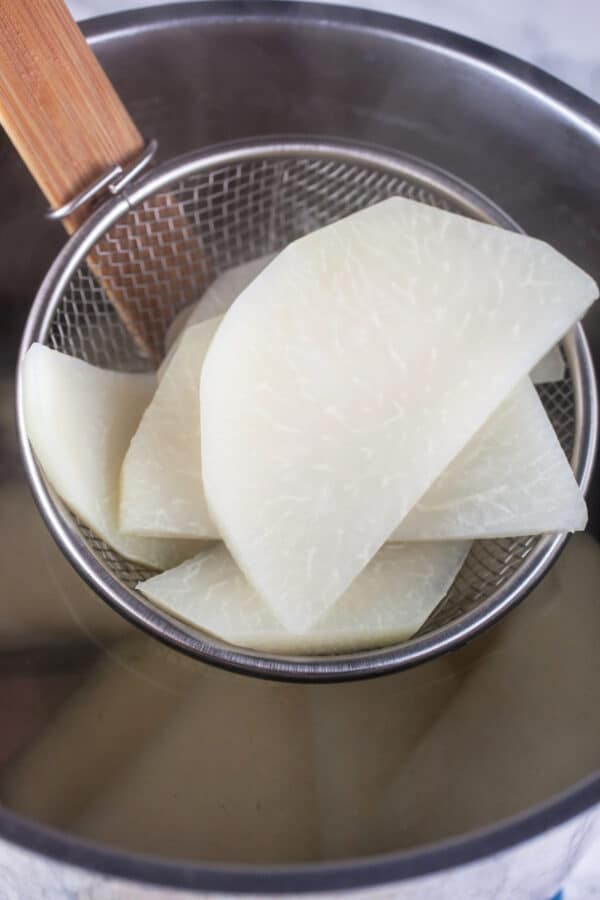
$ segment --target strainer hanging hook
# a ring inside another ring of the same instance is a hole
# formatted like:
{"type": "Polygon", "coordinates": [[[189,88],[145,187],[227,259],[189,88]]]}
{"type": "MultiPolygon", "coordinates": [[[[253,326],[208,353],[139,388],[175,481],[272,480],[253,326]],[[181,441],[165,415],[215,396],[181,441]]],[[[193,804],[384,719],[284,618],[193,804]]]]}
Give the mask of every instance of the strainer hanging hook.
{"type": "Polygon", "coordinates": [[[52,221],[58,221],[71,216],[81,208],[105,196],[107,191],[114,196],[120,193],[126,186],[134,181],[152,162],[158,150],[158,142],[154,139],[150,139],[147,143],[139,157],[126,168],[119,164],[112,166],[89,186],[83,190],[72,199],[56,209],[49,209],[46,214],[46,218],[52,221]]]}

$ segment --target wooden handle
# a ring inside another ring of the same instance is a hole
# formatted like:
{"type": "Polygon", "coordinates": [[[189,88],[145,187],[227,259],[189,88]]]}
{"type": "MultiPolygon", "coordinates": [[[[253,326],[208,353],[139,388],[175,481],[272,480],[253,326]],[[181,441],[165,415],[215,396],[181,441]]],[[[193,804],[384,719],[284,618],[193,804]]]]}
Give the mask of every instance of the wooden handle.
{"type": "MultiPolygon", "coordinates": [[[[116,163],[126,165],[141,153],[144,141],[62,0],[0,0],[0,121],[53,209],[62,206],[116,163]]],[[[86,218],[87,210],[82,209],[64,223],[70,233],[86,218]]]]}
{"type": "MultiPolygon", "coordinates": [[[[61,207],[116,164],[126,166],[142,152],[145,143],[62,0],[0,0],[0,121],[53,209],[61,207]]],[[[112,236],[103,237],[86,260],[119,314],[141,353],[157,361],[162,356],[162,333],[157,324],[199,295],[205,279],[203,254],[200,243],[176,198],[166,191],[130,213],[113,228],[112,236]],[[178,240],[162,240],[165,232],[178,240]]],[[[86,219],[90,209],[82,207],[63,222],[69,234],[86,219]]]]}

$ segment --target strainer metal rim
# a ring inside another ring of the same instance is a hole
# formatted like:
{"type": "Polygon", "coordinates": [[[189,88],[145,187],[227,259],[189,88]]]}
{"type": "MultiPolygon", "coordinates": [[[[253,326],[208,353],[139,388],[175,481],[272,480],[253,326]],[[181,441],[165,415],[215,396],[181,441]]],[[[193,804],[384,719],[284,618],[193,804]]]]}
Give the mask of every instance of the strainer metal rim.
{"type": "MultiPolygon", "coordinates": [[[[60,549],[85,581],[115,610],[165,643],[203,661],[228,669],[270,679],[297,681],[333,681],[373,677],[415,665],[462,645],[496,621],[530,592],[566,544],[568,534],[542,536],[516,572],[502,586],[473,609],[434,631],[381,649],[331,656],[292,656],[261,653],[231,646],[200,631],[151,605],[116,579],[86,544],[66,507],[48,484],[34,456],[25,431],[22,389],[22,363],[31,343],[45,339],[53,314],[71,277],[100,237],[127,211],[179,179],[221,165],[267,157],[318,156],[362,164],[410,177],[425,187],[432,184],[431,177],[464,207],[466,198],[472,198],[473,212],[479,217],[484,210],[493,219],[516,231],[523,231],[502,209],[469,185],[439,169],[410,156],[364,145],[336,140],[277,138],[241,141],[206,148],[163,163],[116,198],[102,205],[73,235],[55,259],[41,285],[28,317],[19,352],[16,395],[18,436],[25,469],[36,504],[60,549]]],[[[589,484],[595,457],[598,419],[596,383],[590,351],[581,325],[577,324],[563,341],[574,389],[578,429],[572,456],[573,472],[585,493],[589,484]]]]}

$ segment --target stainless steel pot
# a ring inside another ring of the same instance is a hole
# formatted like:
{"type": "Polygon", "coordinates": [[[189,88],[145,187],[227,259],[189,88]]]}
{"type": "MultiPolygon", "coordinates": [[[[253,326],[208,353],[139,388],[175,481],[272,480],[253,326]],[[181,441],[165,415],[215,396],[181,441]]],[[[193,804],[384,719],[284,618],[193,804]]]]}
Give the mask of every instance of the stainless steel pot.
{"type": "MultiPolygon", "coordinates": [[[[592,486],[590,533],[574,539],[540,587],[503,622],[455,654],[378,681],[351,685],[274,685],[207,669],[129,628],[82,585],[50,542],[29,498],[20,467],[13,419],[12,376],[27,304],[63,239],[59,229],[43,222],[43,204],[4,138],[0,143],[0,177],[3,195],[0,266],[1,366],[1,491],[3,599],[0,620],[0,835],[22,846],[86,867],[147,882],[222,891],[307,891],[394,882],[485,857],[565,821],[600,800],[600,653],[600,609],[595,601],[600,570],[598,478],[592,486]]],[[[167,7],[98,20],[87,27],[88,36],[142,132],[158,137],[163,158],[232,139],[297,133],[355,141],[413,156],[446,170],[479,190],[529,232],[549,241],[598,278],[600,265],[598,225],[600,112],[595,104],[541,72],[492,49],[426,26],[360,11],[312,5],[232,2],[167,7]]],[[[593,353],[600,358],[600,312],[585,323],[593,353]]]]}

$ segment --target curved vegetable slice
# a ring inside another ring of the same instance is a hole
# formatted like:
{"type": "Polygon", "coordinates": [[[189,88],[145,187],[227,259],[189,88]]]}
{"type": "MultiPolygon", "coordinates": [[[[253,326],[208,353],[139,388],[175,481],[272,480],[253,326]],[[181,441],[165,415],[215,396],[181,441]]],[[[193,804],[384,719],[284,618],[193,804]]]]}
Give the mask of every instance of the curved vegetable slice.
{"type": "Polygon", "coordinates": [[[206,290],[199,301],[182,309],[171,323],[166,336],[167,353],[158,370],[159,381],[161,379],[184,332],[188,328],[212,318],[223,315],[241,292],[249,285],[276,255],[268,254],[223,271],[206,290]]]}
{"type": "Polygon", "coordinates": [[[187,328],[170,360],[156,391],[142,418],[125,456],[121,476],[120,525],[125,532],[149,536],[217,539],[219,535],[207,509],[202,480],[199,402],[200,373],[206,352],[221,320],[216,318],[187,328]]]}
{"type": "Polygon", "coordinates": [[[393,532],[389,540],[434,540],[513,537],[542,533],[574,532],[584,529],[587,522],[587,505],[535,388],[527,377],[501,405],[454,460],[449,465],[393,532]]]}
{"type": "Polygon", "coordinates": [[[119,477],[123,457],[144,410],[152,397],[156,383],[155,375],[119,373],[102,369],[39,344],[34,344],[28,350],[23,369],[23,401],[27,434],[37,457],[52,487],[72,511],[109,545],[129,559],[160,569],[173,566],[197,552],[198,542],[135,537],[123,534],[118,527],[119,477]]]}
{"type": "Polygon", "coordinates": [[[446,593],[466,556],[471,544],[464,542],[390,544],[381,549],[333,607],[304,635],[289,633],[275,618],[268,607],[252,588],[222,544],[207,550],[176,568],[156,576],[138,585],[138,589],[151,600],[175,615],[230,643],[262,651],[306,654],[343,652],[382,646],[407,639],[419,629],[446,593]]]}
{"type": "Polygon", "coordinates": [[[537,364],[531,371],[531,379],[534,384],[545,384],[560,381],[564,379],[566,370],[566,364],[560,347],[557,345],[550,350],[537,364]]]}
{"type": "Polygon", "coordinates": [[[207,354],[201,378],[201,424],[204,488],[213,519],[241,569],[284,626],[296,632],[306,631],[332,606],[425,492],[515,386],[585,311],[598,293],[595,283],[582,270],[540,241],[403,199],[392,198],[290,244],[240,295],[225,316],[207,354]]]}

